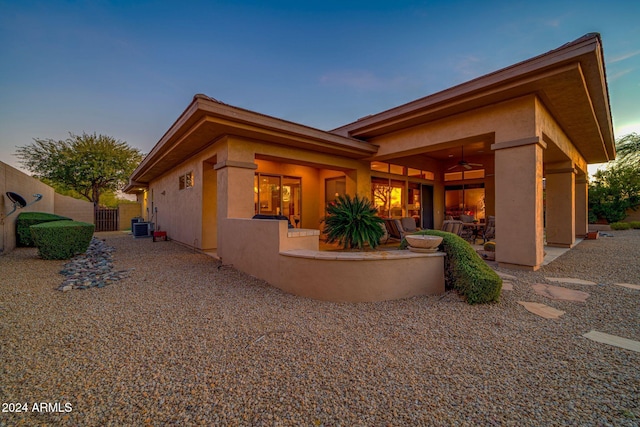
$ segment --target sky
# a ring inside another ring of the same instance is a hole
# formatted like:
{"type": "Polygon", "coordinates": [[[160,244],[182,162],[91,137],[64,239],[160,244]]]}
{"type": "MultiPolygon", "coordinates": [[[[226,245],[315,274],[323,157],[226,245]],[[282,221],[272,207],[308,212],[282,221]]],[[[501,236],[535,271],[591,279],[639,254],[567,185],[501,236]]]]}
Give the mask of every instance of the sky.
{"type": "Polygon", "coordinates": [[[120,1],[0,0],[0,160],[21,169],[15,147],[30,145],[34,138],[62,139],[81,132],[106,134],[148,153],[199,92],[235,106],[325,130],[329,130],[367,116],[437,92],[538,55],[595,31],[602,35],[615,138],[640,130],[640,0],[466,1],[339,0],[171,1],[120,1]]]}

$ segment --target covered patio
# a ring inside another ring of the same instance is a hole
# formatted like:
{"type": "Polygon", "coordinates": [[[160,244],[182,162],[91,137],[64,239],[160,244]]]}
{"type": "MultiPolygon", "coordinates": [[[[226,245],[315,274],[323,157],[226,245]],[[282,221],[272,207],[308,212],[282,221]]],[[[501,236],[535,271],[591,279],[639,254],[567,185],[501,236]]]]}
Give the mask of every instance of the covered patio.
{"type": "MultiPolygon", "coordinates": [[[[543,264],[545,239],[547,245],[569,248],[587,232],[587,164],[605,162],[616,157],[600,35],[590,34],[550,52],[452,88],[360,120],[328,132],[228,105],[204,95],[197,95],[132,175],[127,191],[137,193],[149,220],[167,231],[171,238],[196,249],[215,252],[226,263],[274,283],[291,280],[291,255],[280,255],[289,250],[318,250],[319,231],[326,204],[341,194],[370,196],[383,217],[413,217],[421,227],[439,229],[448,213],[469,214],[480,221],[493,215],[496,220],[496,261],[502,266],[536,270],[543,264]],[[263,221],[250,221],[255,214],[284,215],[298,231],[295,238],[263,221]]],[[[329,265],[323,262],[315,262],[315,270],[305,266],[299,277],[312,277],[329,265]]],[[[356,265],[354,260],[343,265],[356,265]]]]}

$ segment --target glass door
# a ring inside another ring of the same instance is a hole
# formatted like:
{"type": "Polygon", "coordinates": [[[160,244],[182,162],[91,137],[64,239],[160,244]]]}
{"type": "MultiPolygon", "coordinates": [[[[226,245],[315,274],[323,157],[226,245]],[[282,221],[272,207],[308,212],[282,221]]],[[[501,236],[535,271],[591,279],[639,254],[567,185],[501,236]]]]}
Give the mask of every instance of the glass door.
{"type": "Polygon", "coordinates": [[[301,178],[297,177],[270,175],[258,173],[254,175],[254,197],[255,213],[265,215],[279,215],[286,216],[292,225],[299,227],[301,222],[301,178]]]}
{"type": "Polygon", "coordinates": [[[282,190],[281,194],[283,215],[287,216],[294,227],[300,228],[301,216],[301,178],[282,176],[282,190]]]}

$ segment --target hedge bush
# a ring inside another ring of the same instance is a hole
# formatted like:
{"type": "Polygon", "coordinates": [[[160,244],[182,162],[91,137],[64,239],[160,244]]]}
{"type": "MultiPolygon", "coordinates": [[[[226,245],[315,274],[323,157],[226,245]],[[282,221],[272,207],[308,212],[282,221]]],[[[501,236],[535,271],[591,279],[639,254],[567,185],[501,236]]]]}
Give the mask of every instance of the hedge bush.
{"type": "Polygon", "coordinates": [[[640,221],[634,221],[630,222],[630,227],[634,229],[640,229],[640,221]]]}
{"type": "Polygon", "coordinates": [[[16,245],[20,247],[34,247],[35,244],[31,236],[30,226],[48,222],[64,220],[72,220],[69,218],[52,214],[40,212],[24,212],[19,214],[16,220],[16,245]]]}
{"type": "MultiPolygon", "coordinates": [[[[495,271],[491,269],[465,240],[452,233],[435,230],[423,230],[414,234],[441,236],[443,240],[441,247],[446,254],[445,261],[445,284],[447,288],[455,290],[465,297],[468,304],[498,302],[502,286],[502,280],[495,271]]],[[[406,248],[407,244],[405,239],[401,242],[401,248],[406,248]]]]}
{"type": "Polygon", "coordinates": [[[629,223],[623,222],[613,222],[615,223],[611,223],[610,226],[612,230],[627,230],[631,228],[631,226],[629,223]]]}
{"type": "Polygon", "coordinates": [[[32,237],[35,243],[38,248],[40,257],[44,259],[68,259],[77,254],[86,252],[92,239],[95,227],[93,224],[82,222],[64,220],[44,223],[30,226],[32,237]]]}

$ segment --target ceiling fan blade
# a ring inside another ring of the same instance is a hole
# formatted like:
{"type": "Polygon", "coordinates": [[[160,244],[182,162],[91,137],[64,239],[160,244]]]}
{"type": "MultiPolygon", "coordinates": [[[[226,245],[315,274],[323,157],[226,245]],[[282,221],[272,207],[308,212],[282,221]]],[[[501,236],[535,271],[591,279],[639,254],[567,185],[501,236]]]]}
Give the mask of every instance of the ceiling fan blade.
{"type": "Polygon", "coordinates": [[[468,170],[472,169],[472,166],[470,164],[466,163],[465,162],[462,166],[467,170],[468,170]]]}
{"type": "Polygon", "coordinates": [[[447,170],[451,170],[456,168],[460,165],[457,164],[453,166],[447,169],[447,170]]]}
{"type": "Polygon", "coordinates": [[[468,165],[479,167],[482,167],[483,165],[484,164],[474,163],[468,163],[468,165]]]}

